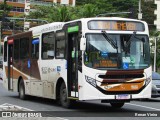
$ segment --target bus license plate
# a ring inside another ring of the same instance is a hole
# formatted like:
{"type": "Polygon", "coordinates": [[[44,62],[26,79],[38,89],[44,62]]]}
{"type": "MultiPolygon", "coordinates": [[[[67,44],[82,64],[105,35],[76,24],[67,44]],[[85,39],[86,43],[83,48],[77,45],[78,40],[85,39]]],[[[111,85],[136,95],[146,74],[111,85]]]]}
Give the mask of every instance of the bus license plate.
{"type": "Polygon", "coordinates": [[[123,99],[130,99],[130,95],[126,94],[122,94],[124,95],[118,95],[117,94],[116,99],[120,99],[118,100],[123,99]]]}

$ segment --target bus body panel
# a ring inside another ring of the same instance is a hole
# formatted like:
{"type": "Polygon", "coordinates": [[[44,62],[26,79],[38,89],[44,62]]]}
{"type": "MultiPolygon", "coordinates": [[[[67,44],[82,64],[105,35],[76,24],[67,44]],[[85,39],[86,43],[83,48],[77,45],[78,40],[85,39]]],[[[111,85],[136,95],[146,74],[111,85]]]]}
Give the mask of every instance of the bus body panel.
{"type": "MultiPolygon", "coordinates": [[[[17,66],[13,64],[13,76],[14,76],[17,71],[19,76],[13,77],[13,83],[11,81],[10,85],[13,91],[18,92],[18,79],[22,77],[24,81],[25,89],[25,93],[28,95],[43,97],[45,98],[56,99],[56,90],[57,84],[60,79],[63,80],[67,88],[69,86],[67,78],[68,76],[68,71],[70,71],[67,59],[57,59],[54,54],[54,58],[50,59],[42,59],[43,52],[42,54],[42,47],[43,35],[47,33],[54,32],[54,36],[58,30],[63,30],[64,25],[66,25],[81,21],[82,25],[80,26],[82,27],[80,32],[82,36],[77,36],[85,38],[89,34],[102,34],[102,30],[90,30],[88,27],[88,22],[94,20],[110,20],[131,21],[142,22],[145,27],[145,31],[137,31],[136,35],[144,35],[149,36],[148,28],[146,22],[141,21],[137,20],[120,18],[108,17],[110,18],[89,18],[72,21],[65,23],[53,23],[40,26],[36,27],[30,28],[30,32],[32,32],[32,36],[30,36],[31,40],[35,39],[39,39],[39,48],[38,59],[33,60],[33,59],[27,60],[25,61],[26,65],[25,69],[29,69],[30,73],[25,73],[24,71],[20,71],[20,69],[16,68],[17,66]],[[36,65],[36,69],[31,65],[36,65]]],[[[120,74],[120,71],[125,71],[122,73],[131,74],[125,70],[104,70],[96,69],[86,66],[84,62],[84,57],[85,51],[81,51],[82,53],[81,57],[82,67],[82,71],[78,69],[78,86],[77,84],[78,91],[74,90],[75,85],[69,87],[73,88],[69,92],[71,99],[84,100],[118,100],[120,95],[129,96],[129,100],[133,99],[146,98],[151,98],[151,86],[152,82],[150,81],[145,87],[146,81],[146,79],[151,79],[151,66],[145,69],[135,70],[127,70],[130,71],[138,71],[142,72],[143,77],[139,78],[134,78],[133,81],[141,81],[140,85],[137,83],[128,83],[128,86],[133,87],[126,90],[122,90],[124,86],[127,88],[123,83],[117,84],[107,85],[102,83],[108,80],[99,77],[100,75],[104,76],[110,73],[115,74],[116,72],[120,74]],[[115,86],[119,86],[119,93],[114,92],[114,87],[118,90],[115,86]],[[137,91],[142,87],[144,87],[141,91],[134,93],[134,91],[137,91]]],[[[7,61],[4,61],[3,66],[3,83],[6,89],[8,89],[8,81],[7,74],[6,70],[8,65],[7,61]]],[[[118,34],[127,35],[133,34],[133,31],[120,31],[106,30],[108,34],[114,35],[118,34]]],[[[70,32],[69,34],[66,28],[65,34],[69,35],[65,38],[69,39],[70,32]]],[[[8,41],[6,37],[4,41],[8,41]]],[[[77,32],[75,35],[79,35],[77,32]]],[[[66,46],[70,47],[69,45],[66,46]]]]}
{"type": "MultiPolygon", "coordinates": [[[[6,53],[6,57],[3,53],[4,57],[2,58],[4,58],[3,63],[3,85],[8,91],[8,80],[6,74],[7,76],[5,66],[9,66],[8,65],[5,59],[6,59],[7,55],[6,53]]],[[[3,52],[4,51],[8,52],[9,51],[6,51],[7,49],[8,48],[4,49],[6,48],[4,47],[8,47],[6,46],[5,45],[6,44],[8,43],[6,42],[5,41],[7,41],[7,38],[6,36],[4,39],[4,43],[5,43],[4,45],[3,52]]]]}

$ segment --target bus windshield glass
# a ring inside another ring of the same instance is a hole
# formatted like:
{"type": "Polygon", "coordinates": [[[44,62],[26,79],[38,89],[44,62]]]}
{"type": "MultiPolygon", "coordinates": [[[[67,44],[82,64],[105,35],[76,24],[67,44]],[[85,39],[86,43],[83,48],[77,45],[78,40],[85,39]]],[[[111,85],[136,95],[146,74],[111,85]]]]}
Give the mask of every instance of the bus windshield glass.
{"type": "Polygon", "coordinates": [[[132,34],[110,34],[104,35],[103,33],[99,33],[97,34],[88,34],[86,35],[87,43],[86,50],[84,54],[84,64],[88,67],[96,69],[143,69],[149,67],[150,63],[150,55],[149,40],[147,35],[138,35],[134,33],[132,34]]]}

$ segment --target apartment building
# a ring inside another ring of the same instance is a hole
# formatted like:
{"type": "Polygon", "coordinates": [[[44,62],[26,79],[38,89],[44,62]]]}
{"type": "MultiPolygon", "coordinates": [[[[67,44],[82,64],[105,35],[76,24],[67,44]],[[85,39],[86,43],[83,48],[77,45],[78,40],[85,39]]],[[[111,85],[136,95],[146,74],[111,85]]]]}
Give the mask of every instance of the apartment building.
{"type": "MultiPolygon", "coordinates": [[[[32,5],[48,5],[57,4],[61,4],[75,6],[75,0],[7,0],[7,4],[13,6],[13,9],[10,11],[9,16],[17,16],[23,14],[25,11],[25,7],[28,7],[24,5],[29,3],[32,7],[32,5]]],[[[4,2],[4,0],[0,0],[0,4],[4,2]]]]}
{"type": "MultiPolygon", "coordinates": [[[[31,9],[32,11],[32,6],[35,5],[43,5],[47,6],[50,5],[59,4],[68,5],[75,6],[75,1],[77,0],[6,0],[7,4],[13,6],[13,7],[9,14],[8,15],[9,17],[16,18],[16,17],[21,15],[22,17],[25,13],[25,15],[28,15],[30,11],[31,9]]],[[[13,34],[15,34],[20,32],[24,30],[25,26],[28,26],[28,22],[24,22],[22,21],[23,23],[24,24],[19,27],[13,27],[15,26],[14,23],[15,25],[15,20],[12,19],[11,21],[13,22],[9,23],[4,23],[4,26],[1,37],[2,37],[2,39],[6,36],[13,34]],[[7,25],[7,24],[11,24],[12,25],[7,25]]],[[[4,2],[4,0],[0,0],[0,4],[4,2]]]]}

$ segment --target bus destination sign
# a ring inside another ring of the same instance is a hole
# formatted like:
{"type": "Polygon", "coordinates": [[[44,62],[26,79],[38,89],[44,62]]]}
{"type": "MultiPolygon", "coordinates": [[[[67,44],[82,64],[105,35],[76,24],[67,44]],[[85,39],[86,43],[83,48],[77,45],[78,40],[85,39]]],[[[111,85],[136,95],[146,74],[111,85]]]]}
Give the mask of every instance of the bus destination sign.
{"type": "Polygon", "coordinates": [[[110,30],[125,31],[143,31],[145,30],[144,25],[144,24],[140,22],[128,21],[110,21],[112,20],[108,21],[110,20],[106,21],[101,21],[103,20],[99,21],[98,20],[96,21],[90,21],[88,24],[88,28],[91,30],[110,30]]]}

